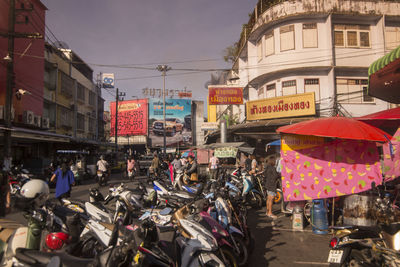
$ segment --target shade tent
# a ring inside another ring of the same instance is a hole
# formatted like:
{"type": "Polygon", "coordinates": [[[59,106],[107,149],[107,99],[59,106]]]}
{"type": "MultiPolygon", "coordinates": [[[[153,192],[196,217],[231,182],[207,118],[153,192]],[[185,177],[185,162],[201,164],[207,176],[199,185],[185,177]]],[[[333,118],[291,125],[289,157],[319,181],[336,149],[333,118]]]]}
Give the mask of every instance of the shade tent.
{"type": "Polygon", "coordinates": [[[374,120],[400,120],[400,107],[396,108],[385,110],[378,112],[366,115],[361,117],[355,118],[355,119],[363,121],[374,120]]]}
{"type": "Polygon", "coordinates": [[[331,117],[327,118],[322,118],[298,123],[291,125],[283,126],[277,129],[277,132],[281,133],[303,135],[307,135],[325,137],[339,138],[343,139],[362,140],[382,142],[387,142],[391,137],[391,135],[377,128],[363,122],[354,119],[343,117],[331,117]]]}
{"type": "Polygon", "coordinates": [[[281,146],[281,140],[279,139],[274,141],[273,141],[267,144],[267,146],[281,146]]]}
{"type": "Polygon", "coordinates": [[[368,95],[373,96],[386,101],[393,103],[400,104],[400,74],[399,76],[400,68],[400,46],[386,55],[377,60],[371,64],[368,70],[369,78],[368,95]]]}

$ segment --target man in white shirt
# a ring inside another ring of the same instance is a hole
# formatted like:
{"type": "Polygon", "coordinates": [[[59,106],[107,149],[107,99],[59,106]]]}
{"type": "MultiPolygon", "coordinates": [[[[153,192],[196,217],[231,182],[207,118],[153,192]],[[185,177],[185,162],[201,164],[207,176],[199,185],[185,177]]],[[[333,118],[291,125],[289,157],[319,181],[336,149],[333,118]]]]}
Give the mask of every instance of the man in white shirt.
{"type": "Polygon", "coordinates": [[[97,166],[98,170],[102,171],[103,172],[107,173],[109,165],[107,161],[105,159],[104,161],[104,156],[102,155],[101,154],[100,159],[97,163],[97,166]]]}
{"type": "Polygon", "coordinates": [[[218,170],[219,160],[218,158],[214,156],[214,152],[213,152],[209,162],[209,167],[211,178],[212,179],[216,180],[217,178],[218,170]]]}

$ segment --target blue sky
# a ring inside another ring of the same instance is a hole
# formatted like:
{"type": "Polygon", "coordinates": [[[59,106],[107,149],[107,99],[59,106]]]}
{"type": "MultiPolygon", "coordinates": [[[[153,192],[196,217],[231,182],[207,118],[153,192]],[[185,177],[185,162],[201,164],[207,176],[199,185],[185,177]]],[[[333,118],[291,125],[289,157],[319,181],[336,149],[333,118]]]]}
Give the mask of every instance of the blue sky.
{"type": "MultiPolygon", "coordinates": [[[[116,85],[120,90],[126,93],[126,100],[133,96],[142,97],[142,88],[162,88],[162,77],[144,77],[160,75],[159,71],[139,69],[137,67],[154,68],[159,64],[168,64],[172,70],[167,73],[166,82],[166,89],[177,89],[181,90],[185,87],[193,93],[193,99],[206,101],[207,91],[203,85],[210,79],[210,72],[200,72],[188,74],[188,71],[181,71],[173,69],[190,69],[228,68],[231,66],[223,61],[223,50],[228,46],[239,40],[242,25],[248,21],[248,15],[255,7],[257,0],[83,0],[42,0],[48,9],[46,16],[46,23],[58,40],[66,42],[70,48],[84,60],[89,63],[113,65],[135,64],[134,68],[102,67],[91,65],[96,73],[115,73],[116,85]]],[[[105,110],[109,110],[109,101],[114,99],[115,92],[107,92],[103,90],[103,96],[106,100],[105,110]]]]}

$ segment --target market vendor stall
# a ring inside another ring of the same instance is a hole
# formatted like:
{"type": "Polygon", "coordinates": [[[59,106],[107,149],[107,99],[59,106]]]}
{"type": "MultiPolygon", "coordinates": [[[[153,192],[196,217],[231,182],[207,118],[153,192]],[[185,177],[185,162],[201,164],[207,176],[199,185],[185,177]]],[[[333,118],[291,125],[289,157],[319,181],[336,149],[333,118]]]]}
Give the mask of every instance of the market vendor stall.
{"type": "Polygon", "coordinates": [[[281,151],[282,165],[282,182],[285,201],[294,201],[335,197],[362,192],[370,189],[372,181],[379,185],[382,181],[382,175],[380,167],[380,159],[376,142],[386,142],[392,137],[381,130],[359,121],[353,119],[340,117],[323,118],[282,127],[276,130],[283,134],[281,151]]]}

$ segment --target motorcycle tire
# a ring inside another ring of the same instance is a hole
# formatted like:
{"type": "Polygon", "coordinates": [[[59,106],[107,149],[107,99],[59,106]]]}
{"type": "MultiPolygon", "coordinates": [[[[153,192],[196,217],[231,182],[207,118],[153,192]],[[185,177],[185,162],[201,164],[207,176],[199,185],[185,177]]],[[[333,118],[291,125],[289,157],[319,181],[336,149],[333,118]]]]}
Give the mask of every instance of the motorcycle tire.
{"type": "Polygon", "coordinates": [[[281,203],[283,199],[283,195],[282,191],[278,189],[276,192],[276,194],[273,200],[273,204],[277,204],[281,203]]]}
{"type": "Polygon", "coordinates": [[[237,248],[238,246],[239,251],[236,251],[235,246],[233,250],[237,258],[237,260],[238,266],[242,267],[247,265],[247,264],[249,257],[248,249],[244,240],[242,236],[235,234],[233,236],[234,243],[235,241],[237,248]]]}
{"type": "Polygon", "coordinates": [[[260,193],[253,192],[249,194],[249,198],[250,204],[254,209],[259,209],[263,207],[263,202],[264,204],[263,198],[260,193]]]}
{"type": "Polygon", "coordinates": [[[237,258],[231,248],[227,247],[223,246],[225,247],[221,247],[220,250],[221,255],[220,256],[226,267],[237,267],[239,266],[237,260],[237,258]]]}
{"type": "MultiPolygon", "coordinates": [[[[364,260],[367,255],[363,255],[365,254],[366,250],[362,250],[352,249],[350,253],[341,266],[358,267],[363,267],[376,266],[378,265],[368,262],[364,261],[364,260]]],[[[368,258],[373,258],[371,257],[370,257],[368,254],[368,258]]]]}

